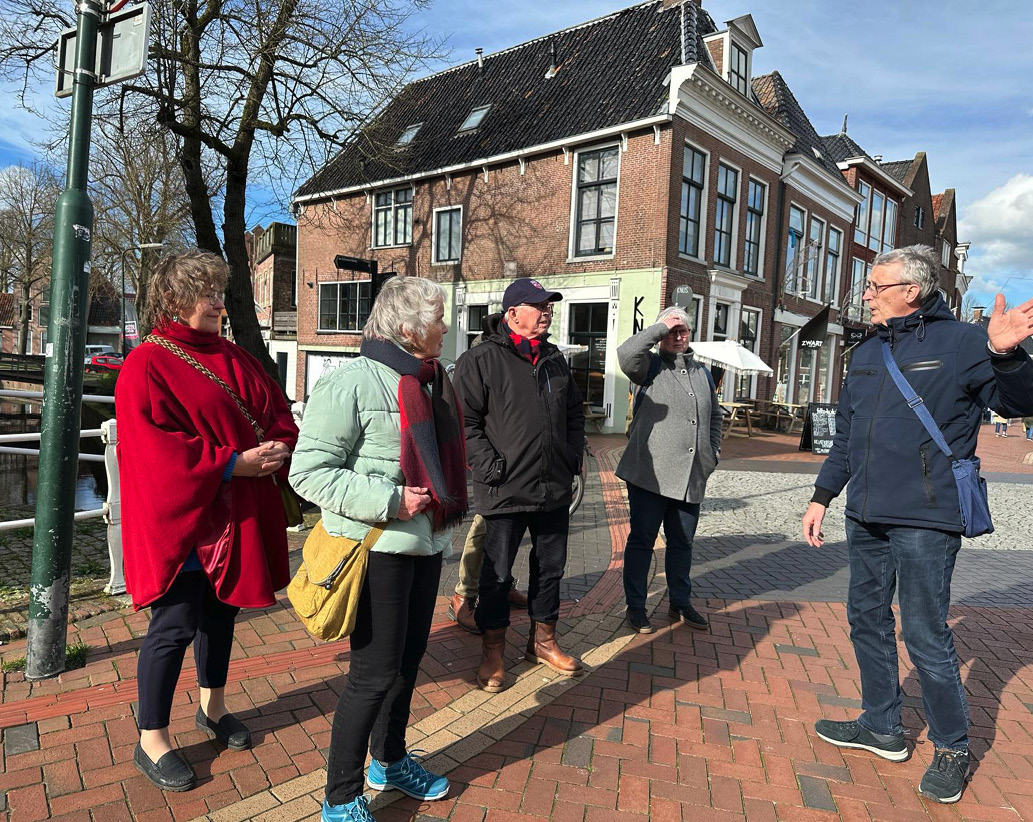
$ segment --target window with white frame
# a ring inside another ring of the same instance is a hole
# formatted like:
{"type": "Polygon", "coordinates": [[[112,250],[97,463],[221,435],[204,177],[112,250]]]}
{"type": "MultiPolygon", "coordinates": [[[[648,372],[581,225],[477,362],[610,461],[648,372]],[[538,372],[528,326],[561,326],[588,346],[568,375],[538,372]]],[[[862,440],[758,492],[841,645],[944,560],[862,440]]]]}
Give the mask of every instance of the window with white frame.
{"type": "Polygon", "coordinates": [[[914,222],[914,226],[920,229],[924,228],[924,223],[925,213],[923,207],[919,205],[915,205],[914,222]]]}
{"type": "MultiPolygon", "coordinates": [[[[757,309],[743,307],[740,314],[739,343],[755,354],[760,354],[760,332],[761,312],[757,309]]],[[[755,397],[756,375],[746,375],[740,374],[737,381],[735,397],[755,397]]]]}
{"type": "Polygon", "coordinates": [[[467,305],[467,316],[466,349],[468,350],[473,347],[474,342],[482,333],[482,325],[484,320],[489,314],[489,306],[483,305],[467,305]]]}
{"type": "Polygon", "coordinates": [[[694,296],[690,307],[687,312],[690,318],[690,340],[696,341],[700,339],[698,335],[699,325],[702,307],[702,298],[699,296],[694,296]]]}
{"type": "Polygon", "coordinates": [[[852,262],[850,287],[849,304],[853,310],[854,318],[859,320],[863,305],[863,295],[866,288],[867,273],[868,269],[864,260],[859,258],[853,257],[852,262]]]}
{"type": "Polygon", "coordinates": [[[370,281],[357,281],[353,282],[319,283],[319,304],[318,331],[360,332],[368,319],[372,303],[372,285],[370,281]]]}
{"type": "Polygon", "coordinates": [[[693,257],[702,257],[701,232],[704,197],[704,186],[706,166],[706,155],[690,146],[686,146],[683,155],[683,176],[681,194],[678,249],[681,253],[693,257]]]}
{"type": "Polygon", "coordinates": [[[748,191],[743,269],[746,274],[757,277],[761,276],[761,252],[764,224],[764,211],[766,192],[766,185],[750,178],[748,186],[748,191]]]}
{"type": "Polygon", "coordinates": [[[577,166],[575,231],[574,256],[589,256],[612,254],[615,229],[619,151],[617,146],[579,153],[577,166]]]}
{"type": "Polygon", "coordinates": [[[373,247],[381,247],[410,244],[412,240],[412,216],[413,188],[407,187],[384,192],[379,192],[374,195],[374,221],[373,247]]]}
{"type": "Polygon", "coordinates": [[[809,298],[817,300],[821,295],[820,284],[821,286],[823,255],[823,242],[825,230],[825,222],[812,215],[809,228],[806,265],[805,267],[806,293],[809,298]]]}
{"type": "Polygon", "coordinates": [[[786,247],[786,262],[785,266],[786,278],[786,284],[785,291],[791,293],[798,292],[799,267],[803,257],[803,245],[805,213],[800,207],[790,205],[788,233],[786,247]]]}
{"type": "Polygon", "coordinates": [[[950,245],[946,240],[943,239],[941,251],[941,260],[944,267],[950,268],[952,257],[950,245]]]}
{"type": "Polygon", "coordinates": [[[461,258],[462,244],[462,207],[439,209],[434,212],[434,263],[458,262],[461,258]]]}
{"type": "Polygon", "coordinates": [[[873,189],[871,201],[871,221],[868,240],[868,247],[873,250],[878,251],[881,246],[883,234],[883,223],[886,198],[881,192],[873,189]]]}
{"type": "Polygon", "coordinates": [[[826,252],[826,300],[834,306],[838,305],[840,272],[840,262],[842,247],[842,232],[837,229],[830,227],[826,252]]]}
{"type": "Polygon", "coordinates": [[[869,220],[869,212],[871,188],[866,182],[859,181],[858,192],[862,198],[856,209],[856,215],[854,235],[854,242],[863,245],[867,244],[867,236],[869,220]]]}
{"type": "Polygon", "coordinates": [[[882,240],[881,251],[884,253],[893,249],[895,243],[898,206],[896,202],[887,198],[885,206],[885,225],[882,240]]]}
{"type": "Polygon", "coordinates": [[[730,304],[719,301],[715,303],[715,309],[713,329],[711,339],[715,341],[720,341],[728,339],[729,335],[730,304]]]}
{"type": "Polygon", "coordinates": [[[728,73],[728,80],[731,85],[744,96],[748,96],[749,84],[748,55],[746,51],[740,47],[733,41],[731,45],[731,50],[728,73]]]}
{"type": "Polygon", "coordinates": [[[719,163],[717,179],[717,194],[714,224],[714,263],[726,267],[731,267],[733,256],[734,231],[739,177],[738,171],[719,163]]]}

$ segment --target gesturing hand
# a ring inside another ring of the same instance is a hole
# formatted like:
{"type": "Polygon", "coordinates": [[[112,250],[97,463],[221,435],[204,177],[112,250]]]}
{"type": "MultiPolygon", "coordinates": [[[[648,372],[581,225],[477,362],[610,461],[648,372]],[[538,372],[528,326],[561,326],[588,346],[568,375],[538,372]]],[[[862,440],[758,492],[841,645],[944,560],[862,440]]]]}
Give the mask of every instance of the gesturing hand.
{"type": "Polygon", "coordinates": [[[1013,349],[1026,338],[1033,334],[1033,299],[1029,300],[1018,306],[1005,312],[1005,300],[1004,295],[999,293],[996,297],[995,305],[989,321],[988,332],[990,344],[995,351],[1005,353],[1013,349]]]}
{"type": "Polygon", "coordinates": [[[269,475],[279,470],[289,455],[289,451],[286,445],[278,441],[267,441],[239,454],[234,466],[233,475],[247,477],[260,477],[269,475]]]}
{"type": "Polygon", "coordinates": [[[402,497],[397,514],[397,518],[401,520],[409,520],[424,510],[432,502],[427,488],[421,487],[411,487],[407,486],[403,488],[402,497]]]}
{"type": "Polygon", "coordinates": [[[815,547],[821,547],[824,543],[824,536],[821,531],[821,527],[824,517],[826,511],[826,507],[816,502],[811,502],[808,507],[802,519],[802,526],[803,536],[808,545],[815,547]]]}

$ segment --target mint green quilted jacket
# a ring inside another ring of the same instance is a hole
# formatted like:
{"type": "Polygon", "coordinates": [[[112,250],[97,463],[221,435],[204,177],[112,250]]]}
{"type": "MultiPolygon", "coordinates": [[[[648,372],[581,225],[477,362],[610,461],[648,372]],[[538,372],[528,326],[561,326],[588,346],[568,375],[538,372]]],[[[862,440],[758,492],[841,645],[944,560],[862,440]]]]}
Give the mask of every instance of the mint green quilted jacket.
{"type": "Polygon", "coordinates": [[[386,521],[388,526],[372,550],[387,553],[424,555],[451,554],[451,530],[433,534],[431,518],[423,513],[406,522],[397,518],[404,480],[400,467],[400,413],[397,397],[399,374],[385,365],[360,356],[319,379],[305,407],[298,443],[291,460],[289,483],[302,497],[321,507],[323,525],[329,534],[361,540],[376,522],[386,521]]]}

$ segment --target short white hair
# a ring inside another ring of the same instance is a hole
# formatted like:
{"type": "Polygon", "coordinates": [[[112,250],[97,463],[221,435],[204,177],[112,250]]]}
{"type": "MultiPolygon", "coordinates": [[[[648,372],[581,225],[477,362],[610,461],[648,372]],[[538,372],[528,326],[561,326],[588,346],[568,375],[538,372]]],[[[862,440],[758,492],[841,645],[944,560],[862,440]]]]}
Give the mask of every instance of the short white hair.
{"type": "Polygon", "coordinates": [[[686,327],[691,329],[691,321],[686,311],[682,308],[676,305],[672,305],[660,311],[655,322],[663,322],[670,317],[674,317],[680,320],[686,327]]]}
{"type": "Polygon", "coordinates": [[[412,338],[418,341],[424,340],[431,325],[437,318],[437,312],[444,305],[445,291],[441,285],[422,277],[397,275],[384,282],[374,302],[363,330],[363,337],[367,339],[384,339],[392,341],[406,349],[411,348],[412,338]]]}

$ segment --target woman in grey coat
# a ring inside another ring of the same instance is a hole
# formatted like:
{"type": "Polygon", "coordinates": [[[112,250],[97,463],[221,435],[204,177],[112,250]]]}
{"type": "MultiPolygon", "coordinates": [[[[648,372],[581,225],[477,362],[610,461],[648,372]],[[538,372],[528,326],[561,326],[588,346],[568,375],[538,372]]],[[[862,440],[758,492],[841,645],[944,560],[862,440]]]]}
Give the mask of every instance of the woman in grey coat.
{"type": "Polygon", "coordinates": [[[689,351],[690,336],[688,315],[679,307],[662,310],[655,323],[624,342],[618,349],[619,366],[640,392],[629,432],[629,442],[615,473],[627,483],[630,512],[630,531],[625,550],[623,574],[628,623],[636,632],[651,633],[653,629],[645,612],[647,580],[655,541],[662,523],[667,543],[665,565],[670,604],[670,618],[704,630],[709,622],[690,605],[692,544],[708,479],[718,463],[721,443],[721,409],[711,376],[689,351]]]}

